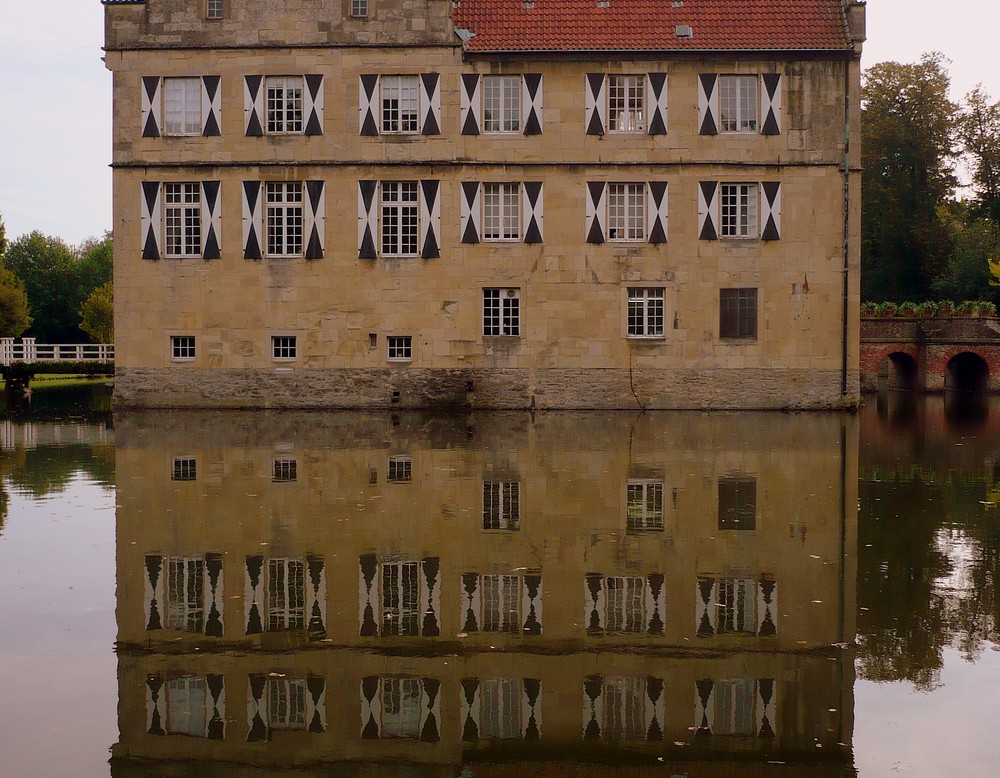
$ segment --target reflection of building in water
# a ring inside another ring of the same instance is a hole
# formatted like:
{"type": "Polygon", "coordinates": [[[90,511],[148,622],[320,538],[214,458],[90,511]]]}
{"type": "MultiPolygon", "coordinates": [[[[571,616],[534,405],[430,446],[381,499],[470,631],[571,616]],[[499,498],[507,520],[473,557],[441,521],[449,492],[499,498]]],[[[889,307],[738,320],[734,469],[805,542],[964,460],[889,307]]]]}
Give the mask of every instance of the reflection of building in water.
{"type": "Polygon", "coordinates": [[[338,762],[435,765],[446,776],[464,763],[543,759],[554,762],[661,758],[693,767],[706,759],[731,763],[732,775],[747,758],[841,768],[850,762],[853,669],[850,654],[832,645],[853,637],[853,595],[857,457],[855,420],[831,416],[490,415],[454,420],[417,416],[394,419],[353,415],[149,414],[118,418],[118,602],[121,741],[114,748],[116,774],[127,774],[133,759],[198,760],[279,767],[338,762]],[[194,480],[173,480],[176,458],[195,459],[194,480]]]}

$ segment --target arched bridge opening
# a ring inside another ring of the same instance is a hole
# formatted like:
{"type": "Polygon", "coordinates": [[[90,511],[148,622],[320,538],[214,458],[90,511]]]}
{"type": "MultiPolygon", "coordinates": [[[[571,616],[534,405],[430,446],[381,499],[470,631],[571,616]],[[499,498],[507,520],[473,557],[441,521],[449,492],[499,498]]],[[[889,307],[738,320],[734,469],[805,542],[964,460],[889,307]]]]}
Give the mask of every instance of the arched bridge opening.
{"type": "Polygon", "coordinates": [[[945,374],[945,390],[951,392],[958,392],[974,394],[985,394],[988,388],[989,380],[989,366],[983,357],[973,352],[965,351],[952,357],[947,364],[945,374]]]}
{"type": "Polygon", "coordinates": [[[912,355],[901,351],[894,351],[887,355],[883,364],[880,368],[880,377],[884,376],[888,390],[914,392],[918,387],[918,363],[912,355]]]}

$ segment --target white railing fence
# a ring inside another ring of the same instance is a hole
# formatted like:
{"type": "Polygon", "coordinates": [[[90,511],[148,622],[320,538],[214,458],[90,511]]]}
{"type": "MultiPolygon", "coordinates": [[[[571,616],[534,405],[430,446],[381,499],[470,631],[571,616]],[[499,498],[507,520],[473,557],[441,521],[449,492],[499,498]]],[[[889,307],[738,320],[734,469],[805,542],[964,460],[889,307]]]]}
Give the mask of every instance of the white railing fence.
{"type": "Polygon", "coordinates": [[[23,338],[19,343],[13,338],[0,338],[0,364],[9,365],[15,362],[33,363],[40,362],[66,362],[105,361],[110,362],[114,360],[114,344],[37,344],[34,338],[23,338]]]}

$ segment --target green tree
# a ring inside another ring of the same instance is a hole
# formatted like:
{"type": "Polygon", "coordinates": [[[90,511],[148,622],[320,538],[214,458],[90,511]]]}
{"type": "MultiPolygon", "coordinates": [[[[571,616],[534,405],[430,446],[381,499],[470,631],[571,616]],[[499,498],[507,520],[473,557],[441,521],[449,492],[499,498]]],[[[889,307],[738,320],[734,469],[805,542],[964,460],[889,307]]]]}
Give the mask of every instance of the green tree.
{"type": "Polygon", "coordinates": [[[7,247],[6,230],[4,222],[1,213],[0,215],[0,257],[2,257],[5,252],[7,247]]]}
{"type": "Polygon", "coordinates": [[[114,294],[112,281],[108,281],[92,292],[82,305],[80,311],[81,321],[80,328],[89,335],[92,340],[97,343],[112,343],[114,338],[114,294]]]}
{"type": "Polygon", "coordinates": [[[959,140],[972,174],[972,181],[975,192],[978,215],[987,216],[995,222],[1000,222],[1000,103],[991,102],[990,97],[979,86],[966,96],[957,126],[959,140]]]}
{"type": "Polygon", "coordinates": [[[1000,260],[1000,224],[987,217],[976,218],[966,204],[960,203],[950,208],[942,217],[952,235],[952,248],[941,274],[932,283],[933,292],[937,297],[956,301],[967,300],[989,300],[1000,303],[1000,296],[990,285],[990,260],[1000,260]]]}
{"type": "Polygon", "coordinates": [[[14,274],[4,267],[0,267],[0,337],[16,337],[22,334],[29,326],[32,320],[29,314],[29,308],[28,299],[23,286],[14,274]]]}
{"type": "Polygon", "coordinates": [[[951,166],[954,156],[957,106],[947,98],[950,81],[942,54],[929,53],[913,64],[882,62],[865,71],[862,92],[862,156],[865,172],[862,188],[862,290],[864,299],[914,300],[928,296],[933,278],[942,274],[942,265],[950,252],[949,231],[941,219],[940,207],[947,202],[956,183],[951,166]]]}

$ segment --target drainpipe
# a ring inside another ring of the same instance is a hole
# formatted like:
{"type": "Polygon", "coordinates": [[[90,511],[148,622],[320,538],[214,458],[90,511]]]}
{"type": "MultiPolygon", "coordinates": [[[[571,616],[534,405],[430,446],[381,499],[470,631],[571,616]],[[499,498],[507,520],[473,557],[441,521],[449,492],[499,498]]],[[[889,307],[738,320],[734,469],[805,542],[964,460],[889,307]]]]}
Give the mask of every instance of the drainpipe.
{"type": "Polygon", "coordinates": [[[849,306],[848,301],[849,285],[850,237],[850,130],[851,67],[855,58],[860,62],[861,49],[866,37],[866,3],[862,0],[845,0],[843,5],[848,37],[853,46],[853,55],[845,59],[844,86],[844,148],[843,171],[844,180],[843,247],[842,332],[842,367],[841,384],[842,398],[848,394],[848,327],[849,306]]]}

